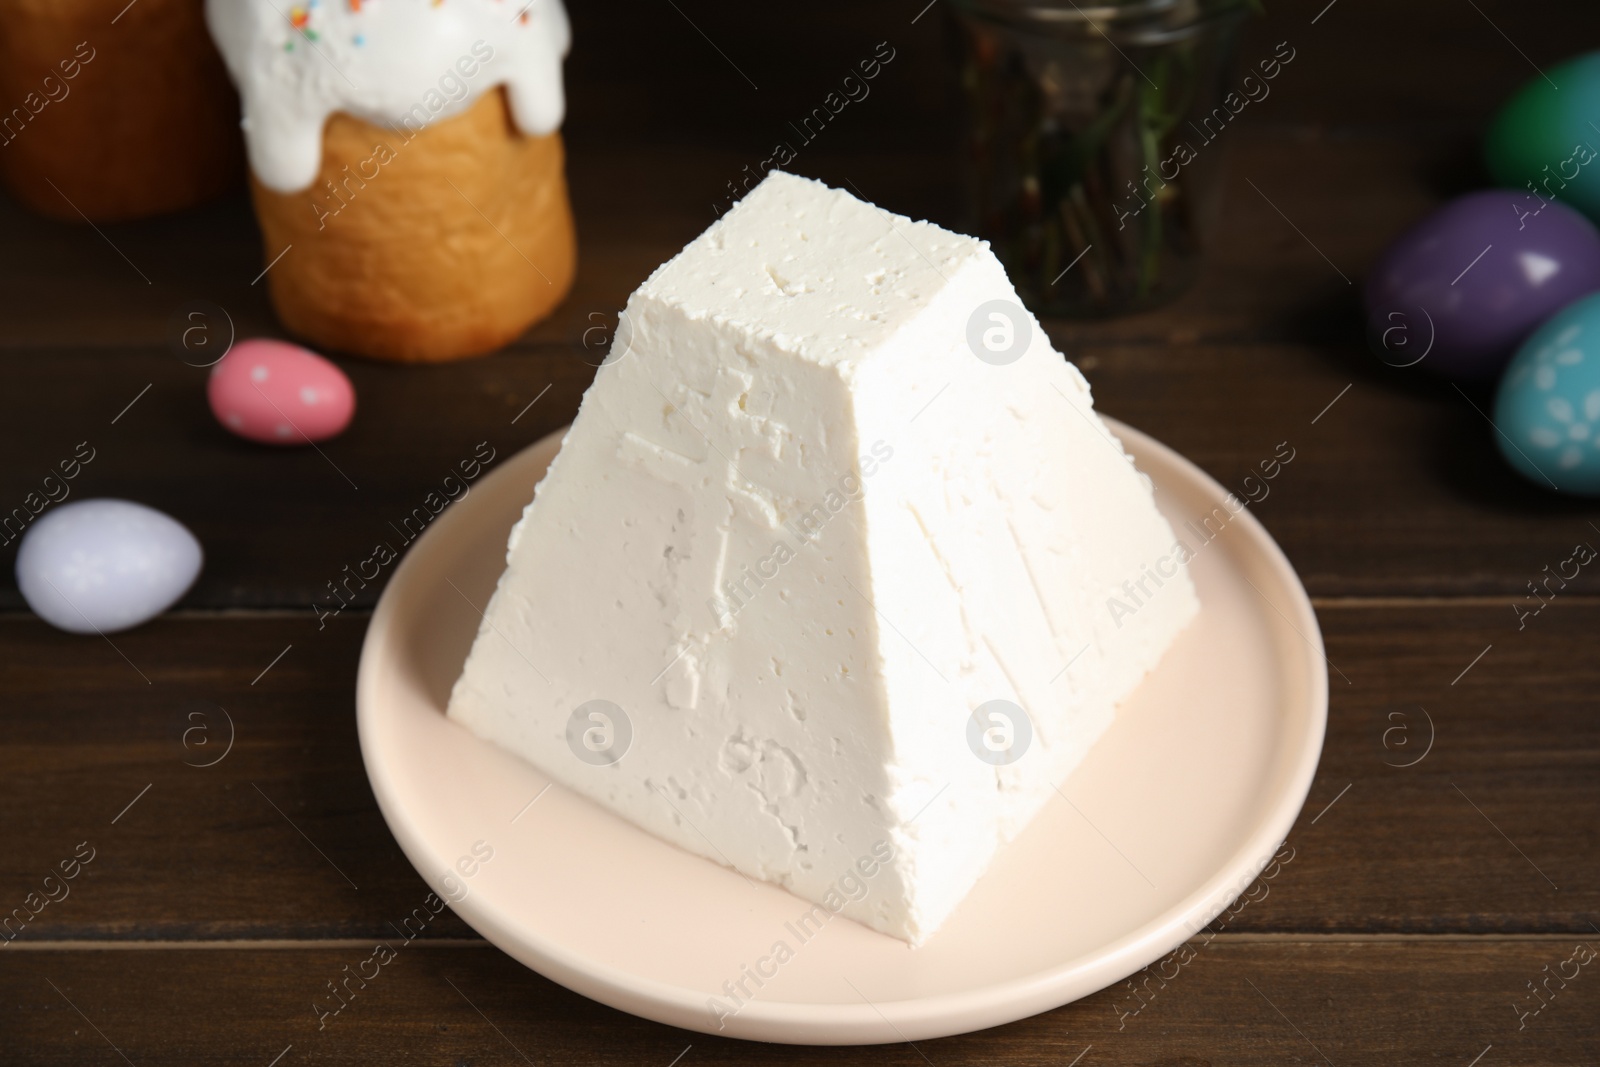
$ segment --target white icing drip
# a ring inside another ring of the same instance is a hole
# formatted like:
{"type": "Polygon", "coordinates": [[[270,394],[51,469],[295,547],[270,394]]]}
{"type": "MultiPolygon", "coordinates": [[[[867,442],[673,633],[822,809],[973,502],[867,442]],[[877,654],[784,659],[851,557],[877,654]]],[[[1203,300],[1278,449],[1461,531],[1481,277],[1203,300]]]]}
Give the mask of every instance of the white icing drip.
{"type": "Polygon", "coordinates": [[[254,174],[267,187],[286,194],[309,187],[320,168],[323,126],[330,115],[339,111],[378,125],[409,131],[466,110],[484,91],[504,84],[516,126],[527,135],[543,135],[558,129],[565,114],[561,64],[570,44],[570,26],[560,0],[316,0],[298,5],[279,0],[206,0],[206,19],[240,93],[248,152],[254,174]]]}

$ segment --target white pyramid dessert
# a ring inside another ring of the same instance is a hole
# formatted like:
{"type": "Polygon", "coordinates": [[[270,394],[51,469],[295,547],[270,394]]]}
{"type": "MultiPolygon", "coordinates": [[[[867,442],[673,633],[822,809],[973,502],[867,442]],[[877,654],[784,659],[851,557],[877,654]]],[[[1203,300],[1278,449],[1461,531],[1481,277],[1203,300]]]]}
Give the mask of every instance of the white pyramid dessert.
{"type": "Polygon", "coordinates": [[[812,901],[811,924],[842,914],[916,945],[932,934],[964,898],[997,853],[1046,804],[1199,607],[1172,530],[1155,508],[1150,487],[1094,412],[1088,385],[1026,313],[986,243],[888,212],[812,181],[776,172],[633,293],[610,362],[599,370],[558,455],[508,542],[507,566],[449,704],[449,716],[660,838],[812,901]]]}

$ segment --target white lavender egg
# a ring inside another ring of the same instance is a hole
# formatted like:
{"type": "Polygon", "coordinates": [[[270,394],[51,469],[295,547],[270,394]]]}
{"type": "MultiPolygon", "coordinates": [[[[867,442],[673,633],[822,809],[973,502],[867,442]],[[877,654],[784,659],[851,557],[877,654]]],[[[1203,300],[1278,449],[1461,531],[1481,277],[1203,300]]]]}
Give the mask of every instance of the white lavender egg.
{"type": "Polygon", "coordinates": [[[52,626],[73,633],[108,633],[135,627],[159,614],[183,596],[199,574],[204,556],[200,544],[187,528],[164,513],[130,501],[102,498],[64,504],[45,513],[29,527],[20,545],[16,562],[17,583],[30,608],[52,626]]]}

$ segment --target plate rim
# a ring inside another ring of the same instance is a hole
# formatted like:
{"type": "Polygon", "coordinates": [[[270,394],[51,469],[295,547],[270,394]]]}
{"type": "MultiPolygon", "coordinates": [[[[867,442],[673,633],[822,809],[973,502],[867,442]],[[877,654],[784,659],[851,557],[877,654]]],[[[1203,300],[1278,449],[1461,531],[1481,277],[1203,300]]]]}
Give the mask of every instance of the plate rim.
{"type": "MultiPolygon", "coordinates": [[[[630,1014],[696,1032],[756,1041],[816,1045],[897,1043],[961,1034],[1017,1021],[1086,997],[1149,965],[1196,934],[1244,891],[1285,839],[1304,806],[1316,774],[1326,735],[1329,683],[1323,637],[1310,596],[1278,544],[1246,505],[1230,521],[1243,525],[1255,550],[1294,601],[1283,608],[1268,602],[1309,645],[1304,679],[1308,728],[1284,783],[1255,827],[1206,880],[1135,929],[1085,955],[1026,975],[956,992],[859,1004],[750,1000],[721,1030],[709,1028],[704,1002],[707,992],[636,975],[620,967],[594,961],[516,923],[476,893],[448,906],[496,948],[545,977],[581,995],[630,1014]]],[[[424,871],[438,867],[430,845],[410,820],[378,752],[378,659],[421,560],[470,514],[466,509],[451,507],[428,527],[401,559],[379,599],[362,643],[356,685],[356,715],[363,765],[385,823],[418,874],[433,888],[424,871]]],[[[1220,502],[1234,495],[1183,454],[1115,418],[1100,416],[1112,431],[1135,455],[1149,455],[1220,502]]],[[[548,448],[553,460],[571,427],[567,424],[518,451],[486,474],[482,484],[512,470],[517,459],[548,448]]]]}

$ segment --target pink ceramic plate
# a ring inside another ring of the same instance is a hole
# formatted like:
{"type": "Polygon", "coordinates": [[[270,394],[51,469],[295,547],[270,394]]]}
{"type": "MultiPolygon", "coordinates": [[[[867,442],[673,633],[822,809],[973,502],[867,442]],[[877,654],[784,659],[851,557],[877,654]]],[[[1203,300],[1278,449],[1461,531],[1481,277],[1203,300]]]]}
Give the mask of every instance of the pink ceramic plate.
{"type": "MultiPolygon", "coordinates": [[[[1308,598],[1281,551],[1248,511],[1232,518],[1191,564],[1203,609],[1062,792],[1000,857],[943,929],[920,950],[840,918],[802,944],[788,929],[811,905],[660,841],[567,790],[446,719],[443,709],[503,565],[506,536],[561,442],[555,433],[501,465],[437,520],[403,560],[378,605],[362,651],[357,698],[361,746],[372,786],[389,825],[418,872],[483,936],[519,961],[579,993],[632,1013],[686,1028],[758,1040],[822,1044],[893,1042],[966,1032],[1026,1017],[1094,992],[1146,966],[1192,935],[1253,880],[1288,832],[1312,781],[1325,731],[1327,684],[1320,632],[1308,598]],[[740,980],[753,995],[736,1014],[719,1019],[708,1004],[740,980]],[[779,966],[772,957],[778,940],[794,953],[779,966]]],[[[1155,483],[1159,505],[1178,528],[1223,508],[1224,489],[1188,461],[1140,432],[1111,424],[1155,483]]]]}

